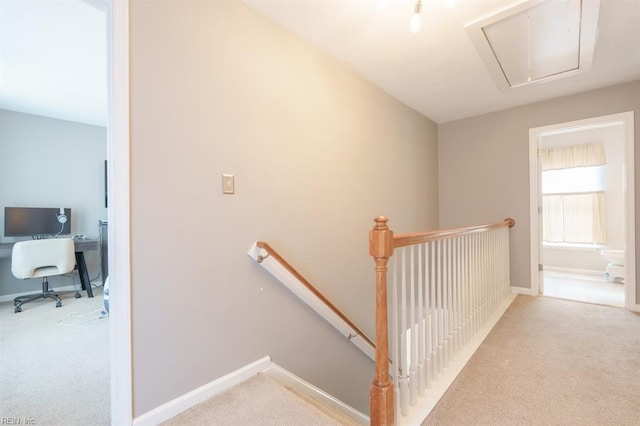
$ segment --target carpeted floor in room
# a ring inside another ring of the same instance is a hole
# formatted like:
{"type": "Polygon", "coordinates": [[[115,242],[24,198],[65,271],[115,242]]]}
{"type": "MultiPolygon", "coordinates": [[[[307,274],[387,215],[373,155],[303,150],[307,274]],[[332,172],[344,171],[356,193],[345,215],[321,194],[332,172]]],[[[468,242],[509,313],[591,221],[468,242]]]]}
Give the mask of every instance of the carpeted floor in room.
{"type": "Polygon", "coordinates": [[[12,301],[0,303],[0,420],[5,423],[65,426],[110,425],[109,352],[109,319],[101,313],[104,308],[101,287],[94,290],[95,298],[88,298],[84,291],[81,299],[75,299],[72,294],[61,295],[64,305],[57,309],[53,300],[41,300],[23,304],[23,312],[14,313],[12,301]]]}
{"type": "Polygon", "coordinates": [[[618,308],[544,297],[518,296],[422,425],[636,425],[640,424],[640,315],[618,308]]]}

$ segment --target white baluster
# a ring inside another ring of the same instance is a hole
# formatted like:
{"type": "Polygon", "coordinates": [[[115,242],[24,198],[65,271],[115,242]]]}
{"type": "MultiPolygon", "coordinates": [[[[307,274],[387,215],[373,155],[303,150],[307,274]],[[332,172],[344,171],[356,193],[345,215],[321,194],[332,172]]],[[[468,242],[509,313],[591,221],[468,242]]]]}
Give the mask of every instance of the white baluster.
{"type": "Polygon", "coordinates": [[[495,306],[497,310],[497,308],[502,300],[502,279],[500,270],[503,260],[501,257],[500,244],[500,229],[496,229],[494,232],[494,250],[493,248],[494,256],[494,269],[495,283],[496,302],[495,306]]]}
{"type": "Polygon", "coordinates": [[[483,252],[484,256],[483,263],[484,267],[485,295],[485,308],[484,312],[483,325],[488,317],[491,306],[490,296],[491,294],[490,270],[489,251],[489,242],[488,233],[484,232],[483,234],[483,243],[484,247],[483,252]]]}
{"type": "Polygon", "coordinates": [[[399,340],[403,334],[398,333],[399,328],[398,313],[399,308],[398,303],[398,251],[396,255],[391,257],[389,261],[392,279],[391,304],[390,326],[389,331],[389,338],[391,343],[392,373],[393,380],[395,384],[394,389],[395,415],[397,421],[400,411],[400,401],[401,397],[400,392],[401,367],[399,349],[399,340]]]}
{"type": "Polygon", "coordinates": [[[456,239],[452,237],[449,241],[450,249],[449,247],[450,258],[449,262],[450,276],[450,302],[449,300],[450,308],[450,359],[453,359],[457,350],[456,341],[457,337],[456,310],[456,278],[457,280],[456,271],[456,239]]]}
{"type": "Polygon", "coordinates": [[[500,237],[501,245],[501,275],[502,285],[503,297],[505,297],[509,294],[510,288],[509,282],[509,278],[507,274],[509,259],[508,253],[505,249],[508,243],[508,227],[502,227],[501,230],[501,239],[500,237]]]}
{"type": "Polygon", "coordinates": [[[498,305],[498,277],[496,272],[498,259],[496,255],[496,235],[495,230],[489,230],[490,246],[490,263],[491,273],[492,295],[492,299],[491,313],[492,315],[498,305]]]}
{"type": "Polygon", "coordinates": [[[424,296],[425,290],[424,269],[425,265],[424,263],[425,259],[423,255],[425,247],[424,243],[417,246],[418,279],[418,296],[418,310],[417,314],[418,322],[418,383],[418,395],[423,397],[426,384],[425,361],[426,357],[425,350],[425,336],[426,332],[425,327],[425,312],[424,308],[425,304],[425,300],[424,296]]]}
{"type": "Polygon", "coordinates": [[[490,303],[489,307],[488,316],[490,316],[494,311],[497,305],[496,294],[496,281],[495,277],[494,248],[494,235],[490,230],[488,233],[487,231],[488,249],[488,265],[489,273],[490,295],[490,303]]]}
{"type": "Polygon", "coordinates": [[[499,270],[500,262],[503,260],[500,258],[499,247],[499,229],[494,229],[491,231],[492,235],[492,265],[494,285],[494,308],[492,314],[496,310],[499,305],[501,301],[502,294],[501,289],[501,283],[499,270]]]}
{"type": "Polygon", "coordinates": [[[456,237],[456,300],[456,341],[457,351],[461,350],[463,346],[463,304],[462,306],[463,299],[462,292],[463,288],[462,277],[462,258],[461,253],[462,237],[456,237]]]}
{"type": "Polygon", "coordinates": [[[462,289],[461,274],[461,237],[456,237],[455,242],[455,300],[455,311],[456,317],[455,321],[456,327],[456,353],[460,351],[462,347],[462,297],[461,293],[462,289]]]}
{"type": "Polygon", "coordinates": [[[493,238],[494,240],[493,246],[494,260],[494,275],[496,283],[495,289],[496,293],[496,308],[502,300],[502,280],[501,267],[503,260],[501,256],[501,228],[499,228],[494,230],[493,238]]]}
{"type": "Polygon", "coordinates": [[[509,228],[505,228],[504,235],[503,240],[504,238],[504,249],[505,269],[506,291],[506,295],[510,294],[511,289],[510,288],[511,284],[510,277],[510,255],[509,232],[509,228]]]}
{"type": "Polygon", "coordinates": [[[430,253],[430,270],[429,289],[430,293],[429,326],[431,338],[430,341],[430,377],[429,386],[435,381],[438,369],[437,366],[438,328],[437,313],[437,276],[436,272],[437,268],[436,253],[437,242],[434,242],[429,243],[430,253]]]}
{"type": "Polygon", "coordinates": [[[400,332],[401,336],[400,343],[400,366],[401,370],[400,391],[400,398],[401,414],[405,417],[408,413],[408,408],[409,398],[408,391],[409,359],[408,355],[407,308],[407,280],[406,249],[402,247],[401,254],[401,266],[400,303],[400,332]]]}
{"type": "Polygon", "coordinates": [[[443,294],[443,279],[442,256],[442,240],[437,240],[437,263],[436,267],[437,283],[437,319],[438,337],[437,342],[438,342],[436,351],[437,355],[437,368],[438,374],[441,374],[443,369],[443,354],[444,332],[444,316],[443,311],[444,307],[443,302],[444,299],[443,294]]]}
{"type": "Polygon", "coordinates": [[[498,301],[497,296],[498,283],[496,271],[496,264],[497,258],[495,255],[495,234],[492,229],[489,233],[490,245],[490,266],[491,274],[492,296],[492,304],[490,313],[493,314],[497,306],[498,301]]]}
{"type": "Polygon", "coordinates": [[[442,268],[443,272],[442,286],[443,284],[443,301],[442,305],[443,313],[443,347],[442,351],[443,355],[443,368],[447,367],[449,363],[449,315],[450,311],[449,306],[449,257],[448,248],[449,246],[446,239],[442,241],[443,248],[442,252],[443,256],[442,268]]]}
{"type": "Polygon", "coordinates": [[[468,236],[464,235],[461,240],[461,282],[462,286],[461,290],[462,302],[462,337],[463,347],[468,342],[468,325],[469,311],[468,298],[469,294],[468,292],[469,284],[468,267],[469,269],[468,260],[468,236]]]}
{"type": "Polygon", "coordinates": [[[504,252],[505,266],[504,264],[505,272],[506,288],[505,290],[507,296],[511,293],[510,268],[510,251],[509,232],[509,228],[505,228],[504,234],[504,252]]]}
{"type": "Polygon", "coordinates": [[[482,313],[480,325],[484,325],[485,321],[486,321],[488,308],[487,305],[488,304],[487,297],[488,293],[487,264],[487,242],[486,233],[481,233],[481,247],[482,283],[482,313]]]}
{"type": "Polygon", "coordinates": [[[426,242],[424,245],[424,299],[425,313],[424,311],[425,324],[425,388],[429,388],[433,376],[432,371],[432,363],[433,359],[432,354],[432,326],[431,315],[432,311],[431,306],[432,301],[431,292],[432,285],[431,276],[430,250],[431,244],[426,242]]]}
{"type": "Polygon", "coordinates": [[[479,238],[478,234],[474,234],[473,237],[473,322],[472,333],[474,336],[478,328],[479,317],[480,313],[480,296],[479,298],[481,282],[480,275],[480,264],[479,262],[480,256],[479,252],[480,248],[479,242],[479,238]]]}
{"type": "Polygon", "coordinates": [[[471,246],[471,235],[465,235],[464,240],[464,250],[465,276],[464,280],[465,286],[465,341],[469,340],[472,321],[472,292],[471,253],[472,255],[471,246]]]}
{"type": "Polygon", "coordinates": [[[416,308],[416,300],[415,295],[416,291],[415,262],[415,244],[409,247],[410,266],[409,275],[409,319],[408,328],[410,353],[407,354],[410,358],[409,377],[409,393],[410,405],[415,406],[417,402],[417,366],[418,362],[417,357],[418,346],[416,308]]]}
{"type": "Polygon", "coordinates": [[[456,352],[456,346],[455,342],[456,338],[456,328],[455,317],[456,313],[455,304],[455,278],[456,280],[455,271],[455,238],[450,238],[449,243],[449,292],[449,359],[452,360],[456,352]]]}
{"type": "Polygon", "coordinates": [[[454,278],[453,273],[454,269],[453,246],[453,239],[447,239],[447,258],[448,256],[447,265],[447,272],[448,276],[447,283],[447,305],[448,333],[447,363],[448,365],[451,361],[455,352],[455,343],[454,300],[454,278]]]}

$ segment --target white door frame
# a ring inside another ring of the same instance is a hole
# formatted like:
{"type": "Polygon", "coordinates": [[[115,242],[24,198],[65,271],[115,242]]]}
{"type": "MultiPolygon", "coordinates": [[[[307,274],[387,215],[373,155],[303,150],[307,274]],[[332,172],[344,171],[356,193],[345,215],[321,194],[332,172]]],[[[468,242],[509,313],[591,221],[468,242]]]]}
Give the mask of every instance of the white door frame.
{"type": "Polygon", "coordinates": [[[133,421],[131,314],[130,263],[130,204],[129,111],[129,0],[107,0],[107,23],[109,108],[107,133],[108,143],[108,198],[109,202],[108,215],[108,245],[110,300],[110,362],[111,396],[111,425],[131,425],[133,421]]]}
{"type": "Polygon", "coordinates": [[[624,147],[624,185],[623,192],[624,196],[625,246],[625,266],[626,270],[625,287],[625,307],[630,310],[640,312],[640,305],[636,304],[635,220],[634,123],[634,111],[622,113],[569,122],[534,128],[529,129],[530,190],[530,216],[531,282],[531,295],[540,295],[540,274],[538,265],[540,264],[540,252],[542,244],[540,233],[539,201],[540,197],[539,178],[538,149],[541,138],[545,136],[567,133],[580,129],[617,125],[623,126],[625,136],[624,147]]]}

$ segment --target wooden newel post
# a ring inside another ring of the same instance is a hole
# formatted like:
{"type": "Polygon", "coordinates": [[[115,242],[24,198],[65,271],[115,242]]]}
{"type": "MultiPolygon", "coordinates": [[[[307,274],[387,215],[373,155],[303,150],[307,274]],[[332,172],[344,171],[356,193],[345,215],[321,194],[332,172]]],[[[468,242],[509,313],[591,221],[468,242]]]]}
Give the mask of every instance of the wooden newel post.
{"type": "Polygon", "coordinates": [[[371,425],[375,426],[382,425],[393,425],[395,420],[394,413],[394,397],[393,384],[389,379],[388,331],[387,308],[387,263],[393,252],[393,233],[387,225],[388,219],[382,215],[374,219],[375,225],[369,234],[369,253],[374,258],[376,275],[376,337],[375,376],[371,386],[370,397],[370,412],[371,425]]]}

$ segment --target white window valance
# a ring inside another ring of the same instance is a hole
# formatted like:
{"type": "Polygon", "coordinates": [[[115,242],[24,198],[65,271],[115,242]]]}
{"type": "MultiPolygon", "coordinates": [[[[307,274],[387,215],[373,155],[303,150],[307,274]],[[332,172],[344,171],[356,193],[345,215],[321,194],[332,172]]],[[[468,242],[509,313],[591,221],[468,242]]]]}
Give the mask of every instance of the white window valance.
{"type": "Polygon", "coordinates": [[[556,170],[568,168],[594,166],[598,166],[606,164],[606,160],[604,146],[602,142],[591,143],[561,147],[541,149],[539,152],[541,169],[542,171],[551,170],[556,170]]]}

